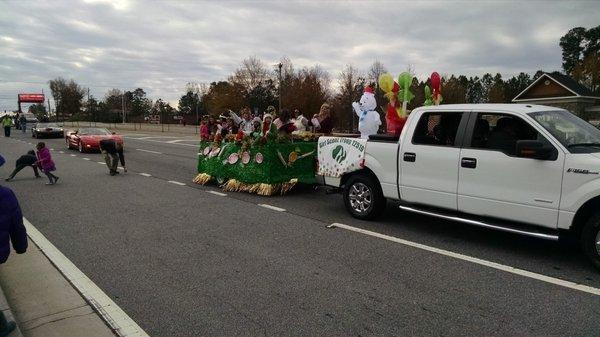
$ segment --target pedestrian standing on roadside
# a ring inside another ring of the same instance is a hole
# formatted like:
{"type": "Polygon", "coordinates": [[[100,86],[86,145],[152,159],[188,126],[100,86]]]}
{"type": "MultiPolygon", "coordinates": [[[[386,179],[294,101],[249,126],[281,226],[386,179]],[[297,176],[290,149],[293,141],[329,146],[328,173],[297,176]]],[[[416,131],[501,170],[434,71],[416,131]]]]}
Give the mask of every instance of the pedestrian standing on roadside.
{"type": "Polygon", "coordinates": [[[36,147],[38,151],[37,154],[37,158],[38,160],[36,164],[49,179],[49,183],[46,183],[46,185],[54,185],[58,181],[59,177],[55,176],[52,172],[56,170],[55,164],[52,159],[49,149],[46,147],[44,142],[39,142],[36,147]]]}
{"type": "Polygon", "coordinates": [[[41,177],[38,171],[36,164],[37,159],[35,151],[31,150],[26,154],[17,159],[15,168],[8,178],[5,179],[6,182],[12,180],[17,173],[24,168],[28,166],[32,167],[36,178],[40,178],[41,177]]]}
{"type": "MultiPolygon", "coordinates": [[[[17,199],[12,190],[6,187],[0,186],[0,264],[5,263],[10,255],[10,241],[12,241],[12,245],[17,254],[22,254],[26,252],[28,244],[26,232],[23,222],[22,213],[17,199]]],[[[16,323],[12,321],[8,321],[2,311],[0,311],[0,337],[8,336],[16,327],[16,323]]],[[[4,163],[4,159],[0,155],[0,167],[4,163]]]]}
{"type": "Polygon", "coordinates": [[[21,128],[22,133],[25,133],[26,131],[27,123],[27,119],[24,114],[21,114],[20,118],[19,116],[19,124],[21,128]]]}
{"type": "Polygon", "coordinates": [[[7,115],[5,115],[2,120],[2,123],[1,123],[4,129],[5,137],[10,137],[11,129],[11,128],[13,124],[11,117],[10,117],[7,115]]]}
{"type": "Polygon", "coordinates": [[[112,176],[120,173],[117,170],[119,160],[125,172],[128,172],[126,167],[123,152],[123,147],[121,143],[119,143],[112,139],[104,139],[99,142],[100,151],[103,155],[110,174],[112,176]]]}

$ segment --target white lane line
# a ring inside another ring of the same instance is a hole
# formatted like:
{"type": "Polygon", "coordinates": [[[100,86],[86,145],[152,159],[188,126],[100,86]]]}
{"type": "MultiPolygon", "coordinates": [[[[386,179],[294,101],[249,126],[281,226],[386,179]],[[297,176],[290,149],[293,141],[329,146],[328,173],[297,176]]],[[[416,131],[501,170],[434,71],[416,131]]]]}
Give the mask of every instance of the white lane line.
{"type": "Polygon", "coordinates": [[[40,232],[24,217],[23,220],[28,236],[39,248],[42,252],[63,275],[77,290],[101,317],[116,333],[119,337],[134,336],[145,337],[149,335],[134,321],[94,283],[65,256],[40,232]]]}
{"type": "Polygon", "coordinates": [[[89,161],[92,159],[88,158],[83,158],[83,160],[89,161]]]}
{"type": "Polygon", "coordinates": [[[136,150],[149,153],[158,154],[163,154],[160,152],[154,151],[142,149],[136,149],[136,150]]]}
{"type": "MultiPolygon", "coordinates": [[[[147,139],[144,139],[143,142],[152,142],[164,144],[177,145],[188,146],[195,147],[199,146],[197,144],[193,144],[175,143],[168,143],[164,141],[160,141],[147,139]]],[[[191,141],[195,141],[193,140],[188,140],[191,141]]],[[[137,140],[139,140],[138,138],[137,140]]],[[[198,140],[197,142],[199,142],[198,140]]]]}
{"type": "Polygon", "coordinates": [[[219,196],[227,196],[227,194],[215,191],[205,191],[208,193],[213,194],[219,196]]]}
{"type": "Polygon", "coordinates": [[[53,151],[56,149],[52,148],[49,150],[53,151]]]}
{"type": "Polygon", "coordinates": [[[153,175],[146,173],[140,173],[138,174],[146,177],[150,177],[153,175]]]}
{"type": "Polygon", "coordinates": [[[74,154],[72,154],[69,156],[76,157],[76,155],[74,154]]]}
{"type": "Polygon", "coordinates": [[[64,151],[59,151],[60,154],[64,154],[64,151]]]}
{"type": "Polygon", "coordinates": [[[258,204],[258,206],[273,210],[282,212],[286,211],[286,209],[274,206],[267,204],[258,204]]]}
{"type": "Polygon", "coordinates": [[[102,164],[103,165],[107,163],[103,162],[97,162],[98,164],[102,164]]]}
{"type": "Polygon", "coordinates": [[[495,269],[514,274],[538,280],[544,282],[596,295],[600,295],[600,289],[540,274],[501,264],[449,251],[390,236],[375,232],[338,223],[333,223],[327,228],[339,228],[374,237],[386,240],[427,251],[465,261],[495,269]]]}
{"type": "Polygon", "coordinates": [[[182,186],[186,186],[186,184],[181,182],[170,180],[171,181],[167,181],[170,183],[182,186]]]}

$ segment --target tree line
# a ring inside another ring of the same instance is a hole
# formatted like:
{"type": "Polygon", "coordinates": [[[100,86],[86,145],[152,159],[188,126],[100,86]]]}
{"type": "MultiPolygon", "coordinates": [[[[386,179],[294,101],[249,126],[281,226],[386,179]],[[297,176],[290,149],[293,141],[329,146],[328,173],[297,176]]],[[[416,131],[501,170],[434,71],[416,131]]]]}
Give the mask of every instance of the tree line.
{"type": "MultiPolygon", "coordinates": [[[[292,109],[300,109],[307,117],[317,113],[322,103],[329,102],[332,106],[336,128],[340,130],[352,130],[356,128],[357,122],[350,104],[358,100],[367,84],[377,89],[378,76],[389,71],[385,65],[376,60],[365,71],[347,64],[336,77],[337,84],[332,82],[332,76],[319,65],[296,68],[288,57],[283,57],[277,67],[271,67],[254,55],[242,61],[240,65],[227,79],[206,83],[187,83],[176,108],[161,99],[151,100],[141,87],[129,92],[116,89],[109,89],[102,99],[87,95],[88,90],[74,81],[61,78],[50,80],[49,84],[55,103],[55,115],[58,120],[86,120],[102,122],[122,122],[124,110],[127,122],[141,122],[153,115],[164,122],[174,122],[173,116],[183,116],[190,123],[197,123],[196,116],[208,115],[217,116],[230,109],[236,111],[248,105],[253,112],[261,113],[270,105],[292,109]]],[[[523,72],[509,78],[504,78],[499,74],[486,73],[481,76],[468,76],[442,73],[442,86],[443,104],[464,103],[508,103],[542,74],[542,69],[530,74],[523,72]]],[[[574,27],[559,40],[563,58],[563,72],[571,76],[600,96],[600,26],[589,29],[574,27]]],[[[414,77],[411,90],[416,97],[409,103],[409,109],[421,106],[425,100],[424,89],[428,82],[414,77]]],[[[381,90],[375,90],[380,113],[384,111],[386,101],[381,90]]],[[[38,114],[46,112],[36,105],[31,107],[38,114]]]]}

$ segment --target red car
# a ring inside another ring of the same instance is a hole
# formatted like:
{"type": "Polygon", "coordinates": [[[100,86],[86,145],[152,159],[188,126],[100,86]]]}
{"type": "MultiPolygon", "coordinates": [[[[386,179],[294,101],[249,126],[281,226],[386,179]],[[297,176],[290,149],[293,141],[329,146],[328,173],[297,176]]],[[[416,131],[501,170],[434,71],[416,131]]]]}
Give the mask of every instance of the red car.
{"type": "Polygon", "coordinates": [[[77,149],[81,152],[95,151],[99,151],[99,141],[105,139],[113,139],[119,144],[123,145],[123,137],[112,132],[104,128],[82,128],[72,132],[68,132],[65,138],[68,149],[77,149]]]}

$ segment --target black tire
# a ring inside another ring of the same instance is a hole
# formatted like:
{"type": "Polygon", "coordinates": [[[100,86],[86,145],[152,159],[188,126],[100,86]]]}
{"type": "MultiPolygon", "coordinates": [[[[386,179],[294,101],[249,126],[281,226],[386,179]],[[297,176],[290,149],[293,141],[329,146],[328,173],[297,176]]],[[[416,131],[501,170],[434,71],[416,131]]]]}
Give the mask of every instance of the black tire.
{"type": "Polygon", "coordinates": [[[590,261],[596,268],[600,269],[600,212],[596,212],[593,216],[590,217],[584,226],[581,233],[580,240],[580,244],[583,251],[590,261]]]}
{"type": "Polygon", "coordinates": [[[384,198],[383,193],[379,184],[375,179],[367,175],[361,174],[350,177],[344,186],[343,195],[344,203],[347,210],[354,217],[363,220],[370,220],[374,219],[382,214],[386,206],[387,200],[384,198]]]}

